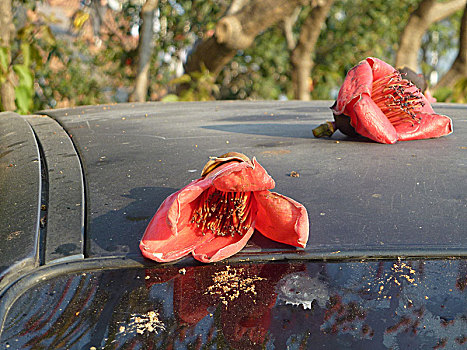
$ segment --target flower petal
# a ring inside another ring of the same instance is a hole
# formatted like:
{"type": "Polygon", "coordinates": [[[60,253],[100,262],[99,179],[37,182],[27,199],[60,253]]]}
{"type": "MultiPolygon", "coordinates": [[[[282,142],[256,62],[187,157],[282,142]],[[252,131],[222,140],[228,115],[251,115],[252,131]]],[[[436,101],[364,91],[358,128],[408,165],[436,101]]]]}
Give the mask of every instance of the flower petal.
{"type": "Polygon", "coordinates": [[[419,112],[421,112],[429,114],[436,114],[431,105],[431,103],[425,95],[420,92],[420,95],[419,95],[422,100],[424,104],[420,109],[419,112]]]}
{"type": "Polygon", "coordinates": [[[147,258],[161,262],[173,261],[186,255],[202,242],[203,236],[197,233],[194,226],[188,223],[191,217],[193,202],[196,203],[195,199],[203,192],[202,188],[209,184],[209,181],[201,181],[197,180],[181,190],[170,195],[161,205],[147,227],[141,240],[140,247],[143,255],[147,258]],[[184,200],[190,201],[184,204],[184,200]]]}
{"type": "Polygon", "coordinates": [[[260,191],[275,188],[275,181],[270,177],[264,168],[253,157],[252,164],[247,162],[235,163],[228,163],[219,167],[220,171],[216,173],[214,169],[212,181],[216,189],[227,192],[241,192],[260,191]]]}
{"type": "Polygon", "coordinates": [[[388,119],[371,98],[366,94],[362,94],[360,99],[353,105],[349,105],[346,109],[345,114],[349,115],[351,119],[351,124],[355,129],[358,134],[380,143],[392,144],[397,142],[397,133],[394,127],[388,119]]]}
{"type": "Polygon", "coordinates": [[[369,95],[371,94],[373,79],[373,75],[371,67],[368,62],[364,60],[350,70],[347,74],[343,84],[338,94],[338,97],[335,104],[332,108],[333,112],[339,115],[343,113],[347,105],[362,94],[365,93],[369,95]]]}
{"type": "Polygon", "coordinates": [[[254,230],[254,224],[252,224],[249,230],[245,234],[241,236],[237,234],[233,236],[221,236],[209,235],[210,239],[202,242],[201,244],[196,247],[192,253],[195,259],[205,263],[216,262],[229,257],[240,251],[247,243],[253,234],[254,230]]]}
{"type": "Polygon", "coordinates": [[[392,66],[385,62],[377,58],[372,57],[368,57],[366,60],[371,68],[373,76],[373,80],[377,80],[384,76],[392,74],[395,70],[392,66]]]}
{"type": "Polygon", "coordinates": [[[305,247],[309,236],[309,224],[308,215],[305,207],[292,199],[274,192],[264,191],[254,193],[258,206],[258,212],[257,216],[256,229],[265,236],[275,241],[299,247],[305,247]]]}
{"type": "Polygon", "coordinates": [[[159,215],[159,211],[147,227],[140,244],[140,248],[143,255],[147,258],[161,262],[166,262],[173,261],[188,255],[191,251],[204,242],[208,238],[201,235],[197,234],[192,225],[187,225],[185,228],[178,232],[178,235],[173,235],[172,231],[167,224],[164,216],[159,215]]]}
{"type": "Polygon", "coordinates": [[[172,230],[174,235],[177,235],[179,231],[189,224],[193,211],[198,204],[196,200],[202,193],[212,185],[212,179],[202,178],[189,184],[169,197],[169,198],[173,197],[170,202],[165,203],[168,199],[162,204],[159,210],[161,210],[163,206],[168,206],[167,213],[167,224],[172,230]]]}
{"type": "Polygon", "coordinates": [[[404,123],[397,126],[395,128],[398,134],[398,139],[403,141],[432,138],[438,137],[450,134],[453,130],[452,121],[449,117],[443,115],[433,114],[421,113],[416,115],[421,118],[420,123],[414,123],[414,125],[408,123],[404,123]]]}

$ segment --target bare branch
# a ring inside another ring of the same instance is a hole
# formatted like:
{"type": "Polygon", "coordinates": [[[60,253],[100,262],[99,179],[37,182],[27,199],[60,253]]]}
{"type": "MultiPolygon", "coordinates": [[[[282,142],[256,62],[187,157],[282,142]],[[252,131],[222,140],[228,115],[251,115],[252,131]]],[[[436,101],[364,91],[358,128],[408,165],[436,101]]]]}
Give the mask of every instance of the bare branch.
{"type": "Polygon", "coordinates": [[[415,71],[417,70],[418,64],[418,53],[420,49],[423,36],[427,29],[433,24],[451,15],[465,6],[467,0],[453,0],[445,2],[438,2],[435,0],[422,0],[416,10],[411,15],[401,35],[399,47],[396,56],[396,67],[408,67],[415,71]]]}
{"type": "Polygon", "coordinates": [[[291,15],[283,19],[282,27],[287,44],[287,46],[290,51],[294,49],[296,45],[296,40],[293,33],[293,27],[296,22],[301,11],[301,7],[297,7],[291,15]]]}
{"type": "Polygon", "coordinates": [[[239,12],[250,0],[232,0],[232,2],[225,14],[227,16],[233,15],[239,12]]]}
{"type": "Polygon", "coordinates": [[[450,16],[456,12],[464,7],[466,3],[466,0],[454,0],[446,2],[438,2],[433,6],[433,10],[431,11],[432,15],[431,23],[435,23],[444,19],[450,16]]]}
{"type": "Polygon", "coordinates": [[[216,27],[215,35],[206,39],[197,46],[193,52],[188,58],[185,68],[186,74],[195,71],[200,71],[203,64],[214,76],[219,73],[223,66],[233,58],[237,50],[246,48],[250,46],[258,34],[291,14],[304,0],[290,0],[286,1],[276,0],[263,0],[259,1],[251,1],[242,8],[234,15],[223,17],[218,23],[216,27]]]}

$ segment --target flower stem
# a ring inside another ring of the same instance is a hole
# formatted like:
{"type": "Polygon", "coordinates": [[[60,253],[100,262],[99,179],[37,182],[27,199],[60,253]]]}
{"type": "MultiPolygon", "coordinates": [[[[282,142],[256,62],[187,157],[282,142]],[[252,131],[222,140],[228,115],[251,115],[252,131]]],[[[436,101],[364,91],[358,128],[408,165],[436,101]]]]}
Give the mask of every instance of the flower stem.
{"type": "Polygon", "coordinates": [[[336,130],[335,123],[329,121],[325,123],[320,125],[312,130],[313,131],[313,135],[317,138],[325,137],[329,137],[333,135],[333,134],[336,130]]]}

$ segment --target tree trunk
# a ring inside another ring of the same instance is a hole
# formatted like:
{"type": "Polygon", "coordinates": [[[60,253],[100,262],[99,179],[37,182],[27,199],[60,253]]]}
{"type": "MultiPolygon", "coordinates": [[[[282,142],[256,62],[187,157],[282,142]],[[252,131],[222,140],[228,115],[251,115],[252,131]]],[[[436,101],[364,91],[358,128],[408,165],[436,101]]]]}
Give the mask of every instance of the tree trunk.
{"type": "Polygon", "coordinates": [[[438,2],[435,0],[422,0],[417,8],[411,15],[401,35],[400,40],[399,48],[396,54],[396,62],[395,66],[398,68],[407,67],[415,71],[418,71],[418,54],[420,49],[423,36],[427,29],[434,23],[448,17],[465,6],[467,0],[452,0],[444,2],[438,2]]]}
{"type": "Polygon", "coordinates": [[[466,78],[467,76],[467,5],[466,5],[461,21],[460,35],[459,44],[459,51],[457,56],[454,62],[449,70],[441,79],[435,87],[435,89],[441,87],[453,87],[459,79],[466,78]]]}
{"type": "Polygon", "coordinates": [[[225,14],[226,16],[233,15],[240,11],[250,0],[232,0],[231,4],[225,14]]]}
{"type": "Polygon", "coordinates": [[[130,101],[145,102],[147,98],[150,63],[154,47],[153,40],[153,24],[155,11],[158,5],[158,0],[147,0],[141,10],[141,15],[142,23],[140,28],[137,65],[137,75],[135,81],[135,87],[133,92],[130,97],[130,101]]]}
{"type": "MultiPolygon", "coordinates": [[[[12,21],[11,0],[0,0],[0,28],[4,29],[0,33],[0,47],[10,48],[15,29],[12,21]]],[[[11,69],[7,66],[6,79],[0,86],[0,105],[4,111],[10,111],[16,110],[14,84],[13,86],[14,74],[11,69]]],[[[10,66],[11,60],[11,54],[8,49],[7,58],[7,65],[10,66]]]]}
{"type": "Polygon", "coordinates": [[[311,71],[313,64],[312,55],[322,27],[331,8],[334,0],[320,0],[313,6],[309,15],[305,21],[300,31],[300,35],[297,43],[291,54],[292,76],[292,83],[294,91],[294,98],[301,100],[310,100],[310,83],[311,71]]]}
{"type": "Polygon", "coordinates": [[[296,40],[294,36],[293,30],[293,26],[294,26],[302,9],[301,7],[297,7],[291,15],[283,19],[283,23],[282,27],[286,41],[287,45],[287,48],[291,51],[295,48],[296,44],[296,40]]]}
{"type": "Polygon", "coordinates": [[[190,73],[196,71],[201,71],[203,66],[209,70],[212,75],[216,76],[221,70],[235,55],[238,50],[247,48],[252,44],[256,36],[269,27],[286,17],[291,15],[295,8],[303,3],[305,0],[290,0],[286,1],[278,0],[261,0],[259,1],[251,1],[245,5],[237,12],[233,15],[229,15],[221,18],[217,24],[214,36],[206,39],[196,46],[192,54],[189,56],[185,66],[185,72],[190,73]]]}

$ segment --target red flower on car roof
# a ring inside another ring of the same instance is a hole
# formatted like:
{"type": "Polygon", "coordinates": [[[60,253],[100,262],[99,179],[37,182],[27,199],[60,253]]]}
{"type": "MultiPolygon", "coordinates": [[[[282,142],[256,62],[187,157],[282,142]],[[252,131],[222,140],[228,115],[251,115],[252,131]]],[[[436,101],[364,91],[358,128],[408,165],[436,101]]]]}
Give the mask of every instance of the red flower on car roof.
{"type": "Polygon", "coordinates": [[[336,121],[323,124],[313,131],[316,137],[329,136],[337,129],[350,136],[361,135],[377,142],[391,144],[402,141],[439,137],[452,133],[452,122],[449,117],[436,114],[427,99],[414,84],[403,78],[401,74],[390,65],[379,59],[370,57],[362,61],[349,71],[339,92],[337,100],[331,108],[336,121]]]}
{"type": "Polygon", "coordinates": [[[305,207],[298,202],[269,190],[275,187],[275,182],[255,158],[251,160],[243,154],[232,152],[209,161],[203,170],[202,177],[167,198],[162,204],[149,224],[140,243],[140,249],[145,257],[161,262],[173,261],[191,253],[195,259],[204,262],[215,262],[233,255],[244,247],[256,229],[265,236],[275,241],[299,247],[305,247],[308,239],[309,229],[308,216],[305,207]]]}

